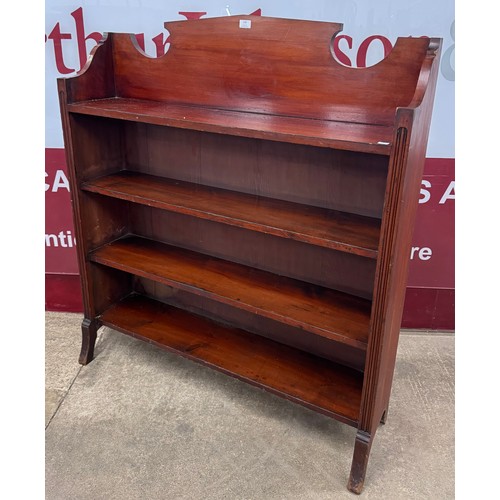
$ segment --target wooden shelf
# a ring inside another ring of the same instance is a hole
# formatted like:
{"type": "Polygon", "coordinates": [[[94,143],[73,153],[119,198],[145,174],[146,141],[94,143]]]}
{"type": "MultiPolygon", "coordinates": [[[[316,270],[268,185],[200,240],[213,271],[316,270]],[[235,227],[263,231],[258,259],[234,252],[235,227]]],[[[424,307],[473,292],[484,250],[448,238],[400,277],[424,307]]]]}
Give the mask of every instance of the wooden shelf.
{"type": "Polygon", "coordinates": [[[131,236],[113,242],[94,251],[89,256],[92,261],[194,293],[281,322],[350,346],[365,350],[368,337],[371,303],[367,300],[245,266],[143,238],[131,236]]]}
{"type": "Polygon", "coordinates": [[[145,100],[118,97],[83,101],[67,105],[69,112],[173,127],[194,130],[307,145],[386,155],[390,155],[393,136],[393,127],[389,126],[361,123],[302,118],[287,116],[255,113],[199,106],[194,106],[145,100]]]}
{"type": "Polygon", "coordinates": [[[357,427],[349,490],[361,493],[374,434],[388,412],[401,321],[412,238],[438,71],[441,39],[422,37],[400,37],[383,60],[367,68],[347,68],[332,57],[331,48],[342,24],[250,16],[223,17],[165,23],[172,40],[167,54],[160,58],[146,57],[133,35],[109,33],[94,48],[88,62],[76,77],[57,80],[72,197],[84,307],[80,364],[91,362],[98,328],[103,324],[199,362],[357,427]],[[301,204],[272,198],[280,193],[301,204]]]}
{"type": "Polygon", "coordinates": [[[225,327],[201,317],[141,296],[131,296],[111,307],[101,315],[100,320],[104,325],[150,342],[155,345],[226,373],[295,402],[355,426],[358,422],[363,377],[361,373],[304,352],[238,329],[225,327]]]}
{"type": "Polygon", "coordinates": [[[278,236],[375,259],[377,255],[380,223],[378,219],[256,196],[180,181],[126,171],[99,178],[83,184],[82,189],[108,196],[171,211],[278,236]]]}

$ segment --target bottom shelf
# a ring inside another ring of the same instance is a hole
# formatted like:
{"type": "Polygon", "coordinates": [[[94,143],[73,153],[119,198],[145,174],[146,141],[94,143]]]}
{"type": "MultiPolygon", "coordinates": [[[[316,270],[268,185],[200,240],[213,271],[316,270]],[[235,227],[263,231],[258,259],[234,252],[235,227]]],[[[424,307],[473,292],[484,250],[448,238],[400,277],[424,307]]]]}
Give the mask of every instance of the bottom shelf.
{"type": "Polygon", "coordinates": [[[211,367],[292,401],[298,403],[353,426],[357,426],[359,414],[363,377],[362,373],[254,334],[222,325],[193,314],[139,295],[133,295],[112,306],[100,316],[101,324],[149,342],[162,348],[211,367]]]}

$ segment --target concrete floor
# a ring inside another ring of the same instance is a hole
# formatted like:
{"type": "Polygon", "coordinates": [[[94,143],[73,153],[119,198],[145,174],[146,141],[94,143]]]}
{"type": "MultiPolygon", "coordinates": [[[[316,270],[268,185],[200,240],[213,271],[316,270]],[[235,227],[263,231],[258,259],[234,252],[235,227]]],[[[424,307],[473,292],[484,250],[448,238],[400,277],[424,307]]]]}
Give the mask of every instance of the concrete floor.
{"type": "MultiPolygon", "coordinates": [[[[86,499],[127,500],[184,499],[189,500],[318,500],[359,498],[346,490],[355,435],[354,429],[229,377],[106,328],[100,330],[94,362],[82,368],[78,363],[81,315],[46,312],[46,500],[86,499]]],[[[387,500],[432,499],[454,499],[454,335],[404,332],[401,336],[388,421],[378,431],[372,449],[362,498],[387,500]]]]}

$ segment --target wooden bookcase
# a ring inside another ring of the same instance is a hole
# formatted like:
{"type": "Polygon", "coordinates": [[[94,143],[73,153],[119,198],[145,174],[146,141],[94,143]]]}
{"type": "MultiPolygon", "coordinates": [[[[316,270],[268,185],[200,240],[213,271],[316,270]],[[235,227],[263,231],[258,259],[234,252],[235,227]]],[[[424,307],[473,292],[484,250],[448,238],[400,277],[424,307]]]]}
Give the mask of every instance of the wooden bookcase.
{"type": "Polygon", "coordinates": [[[348,488],[358,494],[362,489],[369,452],[377,428],[387,414],[404,299],[412,231],[424,161],[437,73],[440,39],[400,37],[386,60],[365,69],[346,68],[335,61],[331,53],[332,41],[342,24],[244,16],[164,23],[172,38],[167,54],[155,60],[142,53],[133,35],[107,33],[77,77],[58,80],[85,312],[80,363],[91,362],[97,330],[102,324],[209,366],[358,428],[348,488]]]}

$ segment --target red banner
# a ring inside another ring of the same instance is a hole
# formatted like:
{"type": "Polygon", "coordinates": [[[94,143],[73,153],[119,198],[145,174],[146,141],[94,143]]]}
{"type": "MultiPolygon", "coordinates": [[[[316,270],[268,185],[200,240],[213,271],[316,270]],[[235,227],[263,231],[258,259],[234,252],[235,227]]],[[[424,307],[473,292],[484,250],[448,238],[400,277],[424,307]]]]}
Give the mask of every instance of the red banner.
{"type": "Polygon", "coordinates": [[[455,324],[455,159],[427,158],[421,187],[419,204],[410,255],[411,260],[402,326],[408,328],[436,330],[454,330],[455,324]]]}
{"type": "Polygon", "coordinates": [[[64,149],[46,148],[45,153],[45,233],[45,261],[46,273],[55,274],[79,274],[76,252],[69,184],[67,172],[64,149]]]}
{"type": "Polygon", "coordinates": [[[454,274],[455,260],[454,256],[455,240],[455,159],[428,159],[425,165],[423,178],[421,186],[419,203],[410,256],[411,262],[407,287],[440,288],[453,289],[455,285],[454,274]]]}

